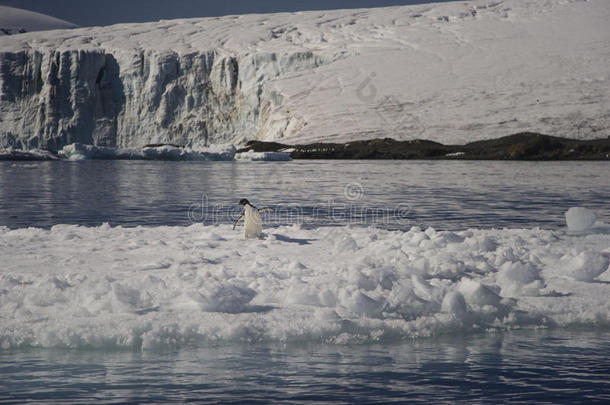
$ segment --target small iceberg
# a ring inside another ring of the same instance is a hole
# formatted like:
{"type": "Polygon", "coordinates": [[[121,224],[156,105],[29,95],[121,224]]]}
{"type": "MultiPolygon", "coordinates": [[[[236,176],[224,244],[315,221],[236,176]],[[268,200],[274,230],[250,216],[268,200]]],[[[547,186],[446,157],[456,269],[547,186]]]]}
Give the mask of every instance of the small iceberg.
{"type": "Polygon", "coordinates": [[[583,207],[571,207],[565,214],[566,223],[570,233],[575,234],[603,233],[607,234],[610,233],[610,225],[606,224],[602,221],[598,219],[596,214],[592,211],[583,207]]]}
{"type": "Polygon", "coordinates": [[[59,156],[65,159],[72,160],[109,159],[134,160],[169,160],[192,161],[229,161],[233,160],[236,149],[233,145],[212,145],[208,147],[195,149],[189,148],[184,148],[171,145],[163,145],[140,148],[117,148],[97,146],[74,143],[63,147],[59,152],[59,156]]]}
{"type": "Polygon", "coordinates": [[[570,231],[577,232],[585,232],[591,229],[594,225],[597,219],[595,213],[583,207],[571,207],[565,214],[566,222],[568,227],[570,231]]]}
{"type": "Polygon", "coordinates": [[[235,153],[235,160],[242,161],[290,161],[292,160],[289,153],[281,152],[260,152],[249,151],[245,152],[235,153]]]}

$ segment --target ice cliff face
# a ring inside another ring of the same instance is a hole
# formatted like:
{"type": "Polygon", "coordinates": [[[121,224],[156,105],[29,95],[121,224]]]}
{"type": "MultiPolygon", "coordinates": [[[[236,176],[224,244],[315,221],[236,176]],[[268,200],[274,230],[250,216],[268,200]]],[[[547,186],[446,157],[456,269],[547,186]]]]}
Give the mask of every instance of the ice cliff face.
{"type": "Polygon", "coordinates": [[[610,8],[605,0],[578,1],[478,0],[474,1],[376,9],[233,16],[43,32],[0,38],[0,147],[58,149],[73,142],[103,146],[140,147],[149,143],[171,143],[195,147],[212,143],[241,142],[249,139],[280,140],[285,142],[338,141],[388,136],[397,139],[423,138],[448,143],[462,143],[526,130],[579,138],[607,137],[610,126],[610,71],[610,30],[606,29],[610,8]]]}
{"type": "Polygon", "coordinates": [[[148,143],[172,143],[191,146],[197,146],[264,136],[261,132],[286,131],[291,125],[290,116],[273,120],[270,106],[277,96],[264,94],[263,82],[256,82],[261,77],[272,77],[301,69],[311,69],[324,62],[324,56],[308,52],[286,55],[268,54],[246,55],[239,57],[220,53],[214,50],[182,54],[171,51],[142,50],[133,52],[98,50],[68,50],[43,52],[32,50],[0,54],[0,69],[2,81],[2,144],[55,149],[74,142],[103,146],[138,147],[148,143]]]}

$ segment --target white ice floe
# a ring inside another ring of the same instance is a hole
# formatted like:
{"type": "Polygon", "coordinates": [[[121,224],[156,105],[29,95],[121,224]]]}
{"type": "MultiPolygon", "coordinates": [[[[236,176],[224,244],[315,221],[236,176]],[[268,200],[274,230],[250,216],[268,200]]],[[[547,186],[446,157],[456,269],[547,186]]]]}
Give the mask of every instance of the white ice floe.
{"type": "Polygon", "coordinates": [[[571,207],[565,214],[566,221],[568,228],[572,231],[579,232],[583,232],[591,229],[595,223],[597,219],[595,213],[583,207],[571,207]]]}
{"type": "Polygon", "coordinates": [[[116,148],[87,145],[75,143],[63,147],[59,154],[60,157],[71,160],[100,159],[118,159],[141,160],[209,160],[213,161],[224,160],[233,160],[236,148],[232,145],[213,145],[209,147],[197,149],[183,148],[169,145],[165,145],[156,147],[148,147],[137,149],[116,148]]]}
{"type": "Polygon", "coordinates": [[[245,152],[235,153],[235,160],[250,161],[288,161],[292,160],[289,153],[279,152],[260,152],[249,151],[245,152]]]}
{"type": "Polygon", "coordinates": [[[567,327],[610,328],[610,273],[607,266],[610,255],[610,233],[578,235],[559,230],[524,229],[445,231],[426,230],[390,231],[373,228],[330,227],[311,229],[289,226],[268,229],[263,239],[247,240],[229,225],[176,227],[111,227],[106,224],[98,227],[58,225],[47,230],[34,228],[16,229],[0,228],[0,253],[3,263],[0,272],[0,346],[4,349],[24,347],[109,348],[145,349],[231,342],[312,341],[336,344],[351,343],[388,342],[435,335],[480,332],[520,328],[567,327]]]}

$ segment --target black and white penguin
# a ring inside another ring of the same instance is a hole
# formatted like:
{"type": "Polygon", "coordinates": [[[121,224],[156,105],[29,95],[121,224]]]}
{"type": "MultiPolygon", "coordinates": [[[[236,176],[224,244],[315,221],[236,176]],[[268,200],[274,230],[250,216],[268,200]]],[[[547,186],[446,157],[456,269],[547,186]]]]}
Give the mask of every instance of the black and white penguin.
{"type": "Polygon", "coordinates": [[[234,229],[238,222],[242,219],[244,219],[244,233],[246,238],[252,238],[256,237],[260,239],[262,230],[262,220],[259,213],[267,210],[271,210],[271,208],[266,208],[258,209],[254,206],[246,199],[241,199],[238,205],[243,205],[245,209],[244,213],[235,221],[233,228],[234,229]]]}

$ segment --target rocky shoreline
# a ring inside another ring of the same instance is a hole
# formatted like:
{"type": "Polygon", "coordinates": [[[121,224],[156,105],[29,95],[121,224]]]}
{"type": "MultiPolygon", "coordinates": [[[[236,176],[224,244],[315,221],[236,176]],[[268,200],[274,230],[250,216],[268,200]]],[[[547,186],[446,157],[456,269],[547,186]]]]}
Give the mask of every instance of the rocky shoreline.
{"type": "Polygon", "coordinates": [[[250,151],[259,152],[287,152],[292,159],[433,159],[468,160],[610,160],[610,138],[591,140],[577,140],[527,132],[494,139],[474,142],[461,145],[448,145],[426,140],[399,141],[389,138],[347,142],[348,143],[316,143],[301,145],[292,145],[273,142],[249,141],[244,148],[238,149],[237,153],[250,151]]]}
{"type": "Polygon", "coordinates": [[[560,160],[597,161],[610,160],[610,138],[590,140],[578,140],[526,132],[489,140],[473,142],[462,145],[445,145],[434,141],[422,140],[399,141],[389,138],[355,141],[344,143],[316,143],[296,145],[262,141],[250,141],[243,147],[237,149],[232,145],[217,146],[200,150],[193,150],[182,145],[168,144],[149,144],[139,149],[122,149],[98,147],[90,145],[74,144],[64,147],[61,151],[35,150],[26,151],[16,150],[0,150],[0,160],[21,161],[52,160],[68,159],[73,160],[90,159],[165,160],[248,160],[333,159],[405,160],[410,159],[437,160],[491,160],[556,161],[560,160]]]}

